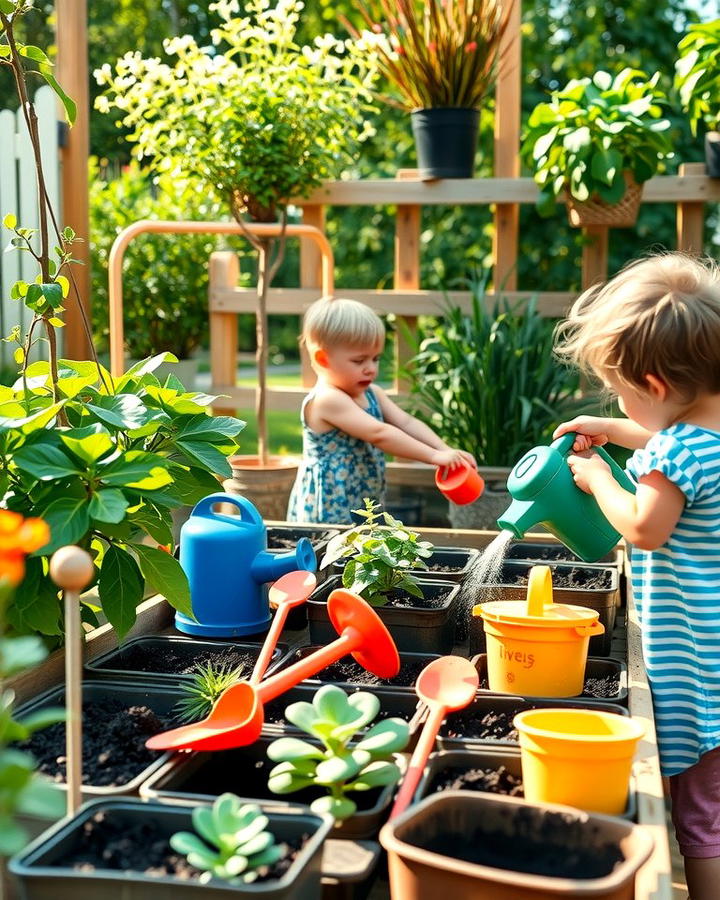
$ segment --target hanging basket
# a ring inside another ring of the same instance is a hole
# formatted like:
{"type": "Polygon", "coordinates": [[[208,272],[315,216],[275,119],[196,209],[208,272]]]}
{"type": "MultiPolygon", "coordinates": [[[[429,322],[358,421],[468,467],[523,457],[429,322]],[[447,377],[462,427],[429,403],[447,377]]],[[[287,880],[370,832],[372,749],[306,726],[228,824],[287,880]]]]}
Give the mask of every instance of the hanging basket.
{"type": "Polygon", "coordinates": [[[617,204],[609,204],[599,198],[581,202],[577,201],[568,192],[567,199],[567,206],[569,222],[574,227],[583,227],[599,225],[618,228],[635,226],[642,196],[642,185],[637,183],[632,173],[626,171],[624,175],[626,186],[625,194],[617,204]]]}

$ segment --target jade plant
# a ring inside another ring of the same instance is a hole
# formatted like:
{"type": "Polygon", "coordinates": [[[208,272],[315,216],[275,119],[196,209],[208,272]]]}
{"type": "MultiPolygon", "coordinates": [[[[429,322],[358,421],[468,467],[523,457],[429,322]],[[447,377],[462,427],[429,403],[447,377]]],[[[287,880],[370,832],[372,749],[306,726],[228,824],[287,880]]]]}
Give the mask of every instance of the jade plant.
{"type": "Polygon", "coordinates": [[[193,722],[204,718],[211,712],[214,705],[220,696],[226,689],[242,680],[244,669],[242,665],[235,667],[222,665],[216,666],[210,661],[205,664],[198,664],[192,674],[192,679],[181,685],[182,696],[175,706],[175,713],[180,721],[193,722]]]}
{"type": "Polygon", "coordinates": [[[420,540],[420,535],[410,530],[387,512],[381,512],[380,504],[368,498],[364,498],[364,509],[352,511],[365,520],[362,524],[336,536],[329,543],[320,568],[325,567],[342,558],[349,558],[343,570],[342,581],[344,587],[360,595],[372,606],[382,606],[387,603],[392,592],[400,590],[417,597],[423,597],[418,581],[409,571],[428,568],[424,560],[432,555],[433,545],[429,542],[420,540]]]}
{"type": "Polygon", "coordinates": [[[190,832],[178,832],[169,839],[173,850],[186,856],[189,864],[202,871],[199,881],[205,885],[213,878],[220,879],[232,885],[240,885],[254,882],[259,877],[261,868],[272,866],[287,854],[287,845],[276,845],[274,836],[267,829],[269,819],[256,804],[242,804],[238,797],[230,793],[224,793],[217,798],[211,807],[196,807],[192,813],[192,823],[197,834],[190,832]]]}
{"type": "Polygon", "coordinates": [[[409,725],[400,718],[388,718],[376,724],[364,733],[358,742],[350,745],[357,733],[377,717],[381,703],[375,695],[361,691],[348,695],[336,685],[325,685],[317,691],[311,703],[303,701],[292,704],[285,711],[286,719],[319,742],[315,744],[293,737],[282,737],[268,747],[268,757],[278,764],[270,772],[268,786],[273,793],[287,794],[313,786],[327,788],[328,794],[313,801],[310,808],[316,813],[332,815],[337,822],[355,814],[358,805],[346,794],[365,791],[398,782],[402,773],[392,756],[406,747],[409,739],[409,725]]]}

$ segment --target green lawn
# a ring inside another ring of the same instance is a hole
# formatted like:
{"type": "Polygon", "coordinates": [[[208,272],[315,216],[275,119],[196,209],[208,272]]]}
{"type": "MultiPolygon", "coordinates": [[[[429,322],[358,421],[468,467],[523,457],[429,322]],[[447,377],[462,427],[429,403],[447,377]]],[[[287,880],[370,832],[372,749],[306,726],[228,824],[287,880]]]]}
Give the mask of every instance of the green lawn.
{"type": "MultiPolygon", "coordinates": [[[[272,453],[293,454],[300,455],[302,451],[302,434],[299,413],[295,412],[275,411],[269,411],[267,416],[268,422],[269,448],[272,453]]],[[[257,428],[254,409],[237,410],[236,415],[247,423],[245,427],[238,437],[240,446],[237,452],[241,454],[253,454],[257,452],[257,428]]]]}

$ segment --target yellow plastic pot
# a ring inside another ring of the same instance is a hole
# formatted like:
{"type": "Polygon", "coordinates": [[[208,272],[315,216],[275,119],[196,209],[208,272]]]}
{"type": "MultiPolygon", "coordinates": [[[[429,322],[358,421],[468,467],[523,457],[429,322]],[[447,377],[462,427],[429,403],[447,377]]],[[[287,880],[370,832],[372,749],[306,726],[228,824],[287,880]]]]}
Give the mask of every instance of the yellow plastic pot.
{"type": "Polygon", "coordinates": [[[538,697],[571,697],[582,693],[590,637],[602,634],[605,628],[599,621],[599,612],[583,607],[553,603],[551,571],[547,565],[530,568],[526,606],[516,601],[498,601],[475,606],[472,614],[482,616],[486,637],[489,690],[538,697]]]}
{"type": "Polygon", "coordinates": [[[514,725],[518,729],[525,798],[530,801],[567,804],[591,812],[621,815],[626,806],[632,762],[638,742],[644,733],[644,727],[632,718],[601,711],[560,709],[537,709],[523,711],[515,716],[514,725]]]}

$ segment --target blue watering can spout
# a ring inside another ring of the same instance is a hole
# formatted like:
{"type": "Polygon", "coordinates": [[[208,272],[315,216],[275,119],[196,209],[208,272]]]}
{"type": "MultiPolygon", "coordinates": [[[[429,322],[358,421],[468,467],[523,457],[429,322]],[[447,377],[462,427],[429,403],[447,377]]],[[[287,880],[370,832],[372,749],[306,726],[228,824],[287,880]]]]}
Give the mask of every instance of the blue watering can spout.
{"type": "Polygon", "coordinates": [[[283,575],[298,570],[313,572],[317,571],[317,562],[316,555],[309,540],[305,538],[300,538],[295,549],[281,553],[273,553],[266,551],[260,551],[255,557],[251,565],[251,574],[254,580],[261,584],[275,581],[283,575]]]}

